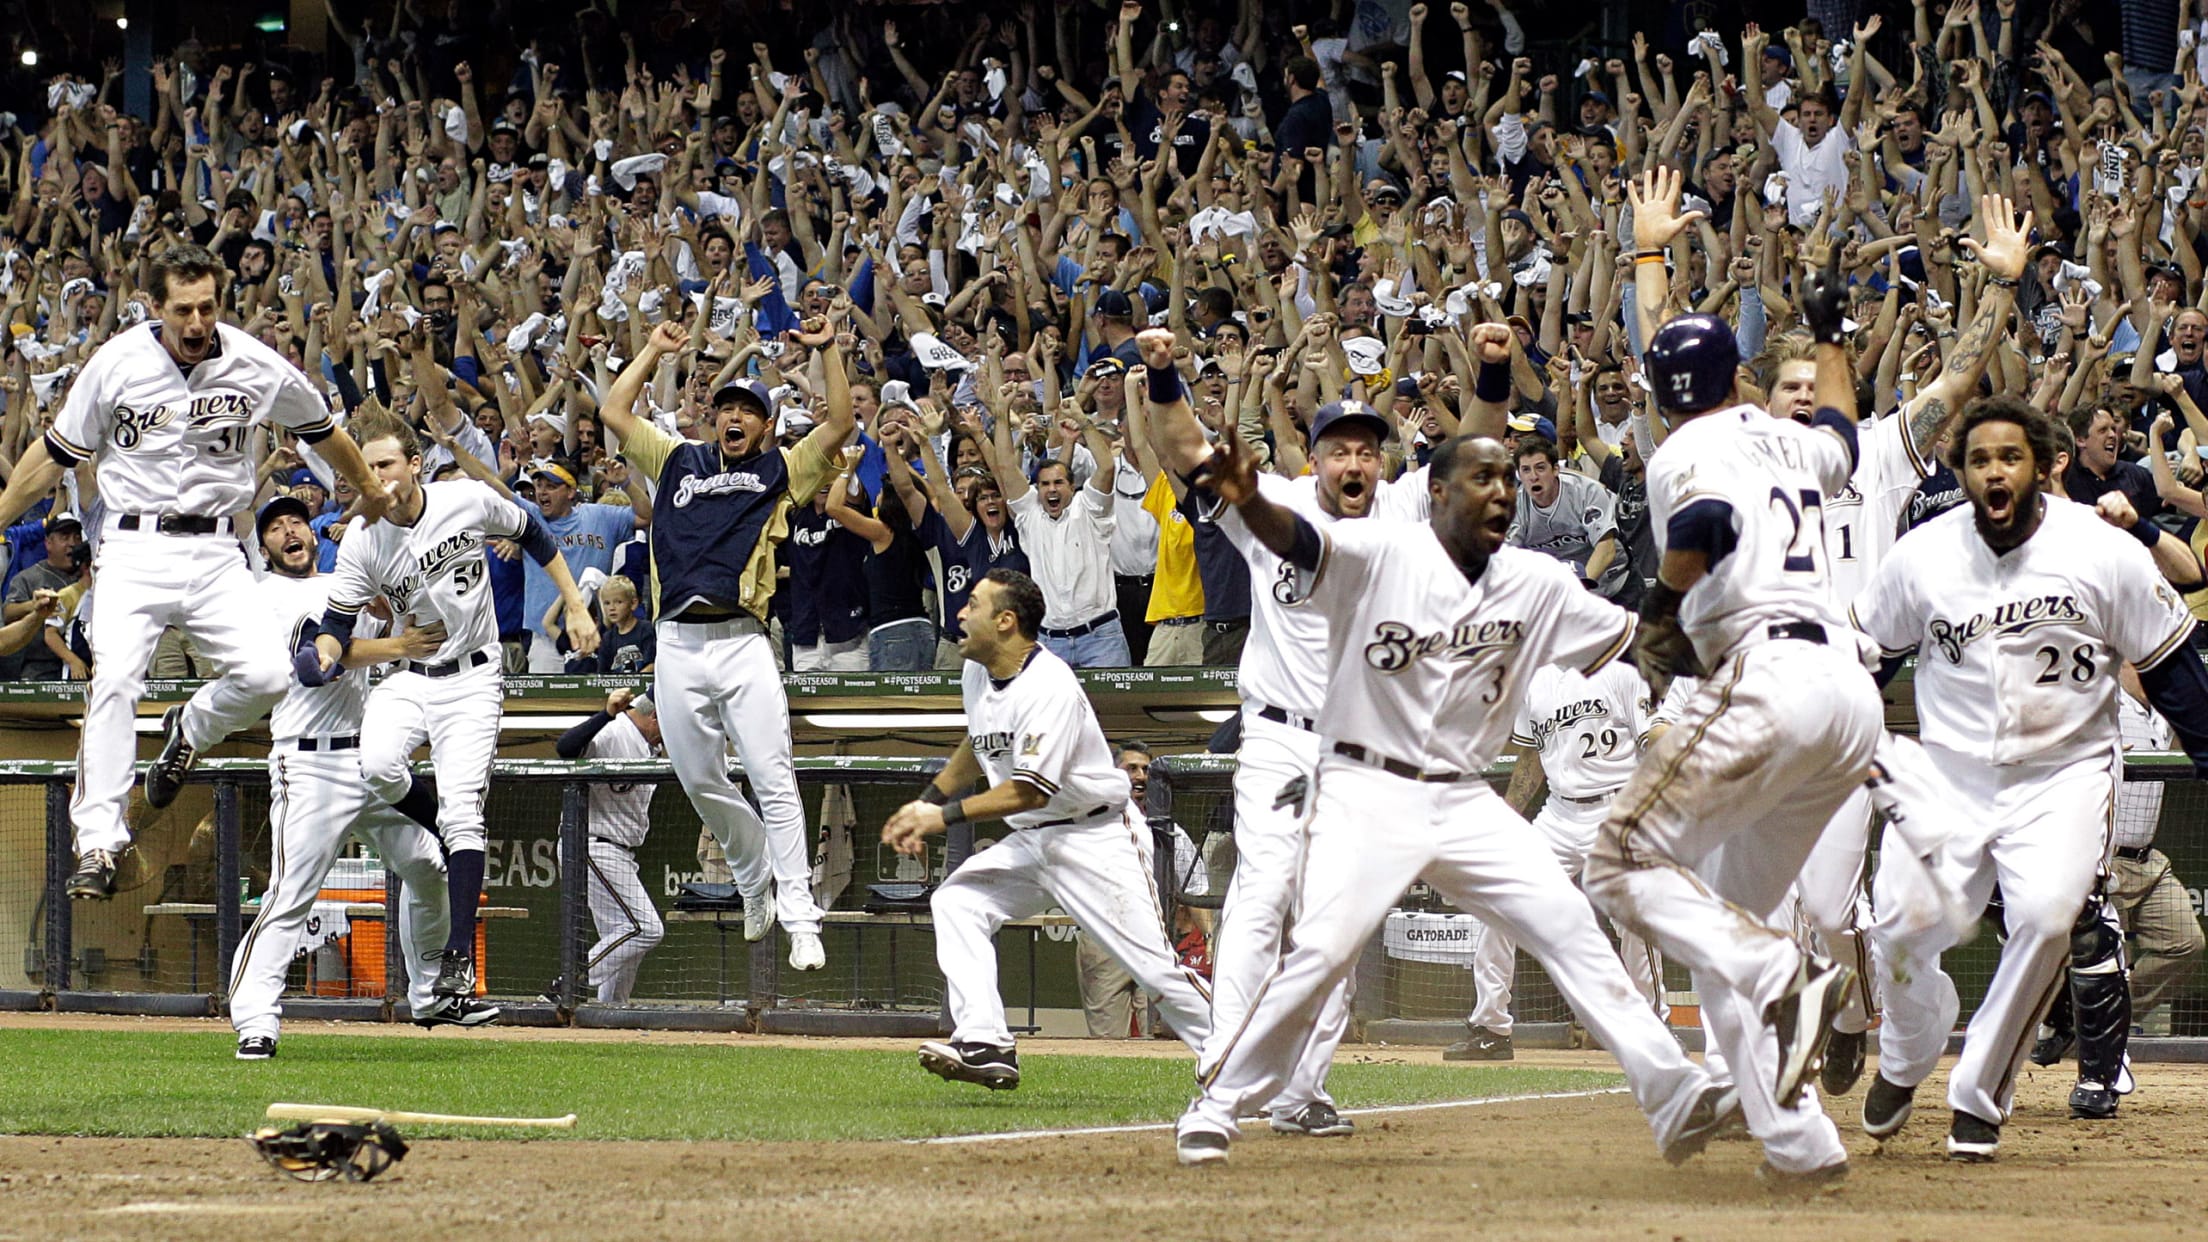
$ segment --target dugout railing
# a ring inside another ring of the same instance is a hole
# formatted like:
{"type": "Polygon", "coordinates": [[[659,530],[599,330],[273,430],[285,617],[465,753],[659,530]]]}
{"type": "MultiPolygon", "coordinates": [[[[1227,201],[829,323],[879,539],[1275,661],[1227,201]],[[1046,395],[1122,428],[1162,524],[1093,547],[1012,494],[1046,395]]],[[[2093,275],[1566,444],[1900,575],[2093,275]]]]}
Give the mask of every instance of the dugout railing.
{"type": "MultiPolygon", "coordinates": [[[[487,987],[516,1023],[718,1028],[813,1034],[922,1035],[943,1030],[943,989],[925,913],[925,887],[972,845],[970,833],[937,845],[923,867],[878,845],[879,824],[940,766],[938,759],[800,758],[799,783],[829,906],[827,970],[800,974],[786,968],[784,937],[746,944],[740,907],[719,898],[695,817],[665,764],[500,760],[485,807],[491,844],[482,939],[487,987]],[[628,1004],[602,1005],[578,983],[596,934],[584,895],[591,789],[654,782],[651,831],[638,866],[664,928],[628,1004]]],[[[0,1008],[189,1015],[222,1014],[231,958],[267,875],[267,765],[256,759],[208,759],[169,812],[138,816],[138,847],[111,902],[69,902],[62,894],[72,860],[68,805],[73,763],[0,762],[0,910],[0,1008]]],[[[288,1015],[390,1020],[406,1017],[401,963],[379,949],[399,897],[372,857],[340,860],[284,1001],[288,1015]]],[[[1185,909],[1213,919],[1234,869],[1231,756],[1186,755],[1157,761],[1146,805],[1169,928],[1185,909]]],[[[1359,960],[1355,1012],[1363,1039],[1424,1044],[1458,1038],[1474,998],[1468,955],[1426,945],[1410,953],[1383,929],[1359,960]]],[[[999,933],[1000,983],[1015,1028],[1081,1008],[1072,932],[1062,917],[1044,917],[999,933]]],[[[2208,793],[2181,755],[2132,755],[2126,784],[2161,789],[2158,847],[2170,857],[2198,918],[2208,867],[2208,793]]],[[[1568,1012],[1538,966],[1520,950],[1513,1007],[1524,1044],[1568,1039],[1568,1012]]],[[[2149,1036],[2208,1037],[2208,1011],[2197,970],[2147,1028],[2149,1036]]],[[[1949,956],[1967,1016],[1990,976],[1996,945],[1986,933],[1949,956]]],[[[1461,916],[1414,884],[1398,916],[1461,929],[1461,916]]],[[[1676,1022],[1691,1026],[1692,994],[1681,970],[1666,967],[1676,1022]]],[[[984,844],[1003,829],[982,825],[984,844]]],[[[1508,765],[1488,774],[1500,788],[1508,765]]]]}

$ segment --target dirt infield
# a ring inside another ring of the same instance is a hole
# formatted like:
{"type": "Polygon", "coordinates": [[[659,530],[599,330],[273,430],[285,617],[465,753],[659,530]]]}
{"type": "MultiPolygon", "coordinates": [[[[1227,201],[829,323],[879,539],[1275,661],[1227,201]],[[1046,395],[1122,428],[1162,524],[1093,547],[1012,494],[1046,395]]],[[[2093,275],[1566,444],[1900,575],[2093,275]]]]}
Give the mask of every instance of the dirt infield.
{"type": "MultiPolygon", "coordinates": [[[[1941,1079],[1919,1093],[1927,1107],[1883,1153],[1845,1118],[1861,1094],[1837,1102],[1855,1162],[1848,1185],[1805,1202],[1772,1198],[1755,1179],[1752,1145],[1726,1142],[1684,1170],[1663,1165],[1627,1096],[1607,1095],[1368,1116],[1352,1140],[1294,1140],[1252,1133],[1224,1169],[1179,1170],[1165,1131],[960,1144],[422,1143],[394,1173],[372,1186],[294,1184],[272,1175],[240,1141],[0,1138],[0,1238],[141,1237],[233,1240],[289,1224],[356,1237],[630,1237],[1161,1238],[1817,1238],[2109,1237],[2152,1238],[2208,1235],[2208,1066],[2149,1065],[2119,1120],[2091,1124],[2066,1120],[2067,1075],[2041,1071],[2026,1080],[1997,1165],[1951,1166],[1942,1157],[1941,1079]]],[[[745,1037],[609,1032],[514,1032],[504,1037],[759,1044],[745,1037]]],[[[1182,1055],[1178,1049],[1051,1040],[1034,1050],[1182,1055]]],[[[1527,1063],[1612,1068],[1600,1054],[1527,1053],[1527,1063]]],[[[1348,1057],[1430,1060],[1433,1050],[1347,1047],[1348,1057]]]]}

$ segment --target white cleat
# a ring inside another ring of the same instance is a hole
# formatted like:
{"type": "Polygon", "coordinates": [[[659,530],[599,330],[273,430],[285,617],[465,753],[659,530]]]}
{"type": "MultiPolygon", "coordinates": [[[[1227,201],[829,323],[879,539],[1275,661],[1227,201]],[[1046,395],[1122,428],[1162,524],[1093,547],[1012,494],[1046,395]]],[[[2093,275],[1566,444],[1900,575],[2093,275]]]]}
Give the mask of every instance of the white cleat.
{"type": "Polygon", "coordinates": [[[1230,1141],[1225,1134],[1210,1130],[1191,1130],[1177,1134],[1176,1149],[1178,1163],[1183,1166],[1201,1166],[1226,1162],[1230,1151],[1230,1141]]]}
{"type": "Polygon", "coordinates": [[[747,895],[743,898],[744,920],[744,937],[747,942],[756,943],[766,938],[777,924],[776,904],[770,888],[755,896],[747,895]]]}
{"type": "Polygon", "coordinates": [[[817,933],[793,932],[790,937],[791,945],[789,964],[794,970],[803,971],[819,970],[825,966],[826,960],[824,948],[820,937],[817,933]]]}

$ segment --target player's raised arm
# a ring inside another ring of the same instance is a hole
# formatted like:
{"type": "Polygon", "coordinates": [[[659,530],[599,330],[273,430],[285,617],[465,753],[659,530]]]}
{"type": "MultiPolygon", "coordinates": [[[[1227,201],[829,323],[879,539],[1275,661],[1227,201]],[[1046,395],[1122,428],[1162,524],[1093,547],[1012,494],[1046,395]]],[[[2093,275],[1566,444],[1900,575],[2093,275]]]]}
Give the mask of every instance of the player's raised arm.
{"type": "Polygon", "coordinates": [[[609,388],[599,411],[604,426],[626,444],[642,422],[634,412],[634,406],[663,358],[680,352],[688,346],[688,334],[680,325],[668,320],[655,327],[640,353],[625,366],[609,388]]]}
{"type": "Polygon", "coordinates": [[[1174,335],[1168,329],[1154,328],[1137,333],[1135,341],[1147,373],[1150,440],[1165,469],[1185,479],[1196,472],[1211,454],[1210,441],[1187,398],[1187,392],[1173,360],[1174,335]]]}
{"type": "Polygon", "coordinates": [[[1846,278],[1840,268],[1838,247],[1826,247],[1826,261],[1804,272],[1800,301],[1814,341],[1814,424],[1836,435],[1846,448],[1848,466],[1851,471],[1858,455],[1854,376],[1845,347],[1846,278]]]}
{"type": "Polygon", "coordinates": [[[1516,345],[1515,334],[1506,324],[1482,323],[1472,327],[1468,346],[1470,355],[1477,367],[1470,401],[1460,427],[1460,434],[1499,440],[1506,435],[1510,403],[1515,386],[1512,376],[1513,351],[1516,345]]]}
{"type": "Polygon", "coordinates": [[[0,493],[0,529],[14,525],[19,517],[41,499],[50,494],[64,472],[64,467],[50,455],[44,438],[34,442],[18,461],[4,491],[0,493]]]}
{"type": "Polygon", "coordinates": [[[1276,555],[1308,572],[1318,571],[1326,544],[1322,535],[1307,519],[1264,498],[1257,485],[1258,464],[1252,448],[1230,435],[1213,447],[1204,483],[1226,503],[1234,505],[1248,529],[1276,555]]]}
{"type": "Polygon", "coordinates": [[[848,371],[837,337],[837,325],[850,308],[847,301],[840,297],[825,318],[807,323],[804,331],[791,334],[801,343],[819,350],[823,376],[823,419],[806,437],[804,443],[809,445],[825,459],[834,460],[857,428],[851,396],[848,371]]]}

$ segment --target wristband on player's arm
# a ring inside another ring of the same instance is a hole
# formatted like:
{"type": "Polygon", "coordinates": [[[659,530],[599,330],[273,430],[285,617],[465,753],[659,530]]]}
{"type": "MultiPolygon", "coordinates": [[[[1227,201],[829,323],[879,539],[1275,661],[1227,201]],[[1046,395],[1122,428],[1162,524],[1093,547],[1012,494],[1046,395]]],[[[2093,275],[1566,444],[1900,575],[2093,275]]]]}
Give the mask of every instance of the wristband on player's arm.
{"type": "Polygon", "coordinates": [[[1646,621],[1668,621],[1677,617],[1685,594],[1664,583],[1660,577],[1653,580],[1644,595],[1641,608],[1641,617],[1646,621]]]}
{"type": "Polygon", "coordinates": [[[343,611],[333,606],[327,609],[319,625],[321,635],[331,636],[340,643],[340,660],[348,652],[353,640],[353,631],[357,618],[357,613],[343,611]]]}
{"type": "Polygon", "coordinates": [[[1474,395],[1480,401],[1492,404],[1500,404],[1509,400],[1514,387],[1510,363],[1481,361],[1475,378],[1474,395]]]}
{"type": "Polygon", "coordinates": [[[1157,405],[1169,405],[1182,400],[1184,390],[1181,378],[1176,367],[1169,363],[1167,366],[1147,369],[1148,396],[1151,403],[1157,405]]]}
{"type": "Polygon", "coordinates": [[[931,782],[924,786],[917,800],[927,804],[940,806],[946,804],[950,800],[950,796],[931,782]]]}
{"type": "Polygon", "coordinates": [[[2143,515],[2138,517],[2134,524],[2127,529],[2129,533],[2151,552],[2160,540],[2162,533],[2157,525],[2143,515]]]}
{"type": "Polygon", "coordinates": [[[966,812],[964,798],[944,803],[942,811],[944,827],[947,829],[971,823],[971,819],[966,812]]]}

